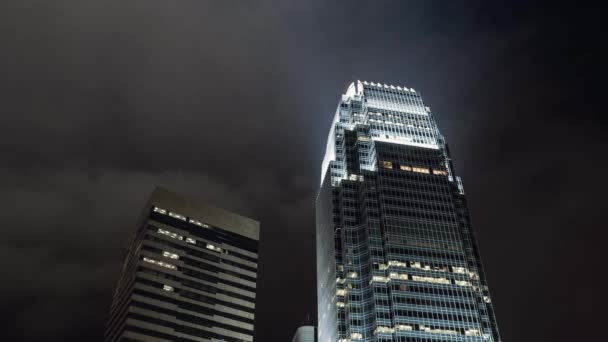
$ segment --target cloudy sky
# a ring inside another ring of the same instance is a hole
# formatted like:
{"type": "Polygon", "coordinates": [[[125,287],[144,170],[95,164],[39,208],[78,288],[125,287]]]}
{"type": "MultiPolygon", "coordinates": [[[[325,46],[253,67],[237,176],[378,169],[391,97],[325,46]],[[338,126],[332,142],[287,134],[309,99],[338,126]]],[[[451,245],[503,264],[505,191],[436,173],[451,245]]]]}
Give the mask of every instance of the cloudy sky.
{"type": "Polygon", "coordinates": [[[451,146],[456,167],[465,185],[504,341],[596,341],[604,326],[599,304],[606,299],[603,271],[608,182],[603,174],[608,167],[605,111],[600,104],[605,86],[599,76],[603,43],[598,12],[583,6],[559,8],[537,4],[435,1],[352,1],[54,0],[3,0],[0,5],[0,219],[3,224],[0,241],[0,339],[8,341],[100,341],[123,254],[138,213],[155,185],[161,185],[262,221],[256,342],[288,341],[307,314],[316,315],[313,205],[328,128],[339,97],[351,81],[358,79],[412,87],[421,92],[451,146]]]}

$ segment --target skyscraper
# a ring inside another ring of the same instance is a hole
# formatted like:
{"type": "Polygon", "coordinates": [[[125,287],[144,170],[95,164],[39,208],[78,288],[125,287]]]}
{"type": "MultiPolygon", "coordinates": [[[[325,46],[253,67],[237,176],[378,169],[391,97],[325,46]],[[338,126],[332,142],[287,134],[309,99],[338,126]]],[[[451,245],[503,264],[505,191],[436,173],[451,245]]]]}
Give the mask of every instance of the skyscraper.
{"type": "Polygon", "coordinates": [[[122,341],[220,341],[241,342],[253,340],[258,254],[259,222],[221,209],[202,204],[161,188],[156,188],[139,219],[122,268],[122,272],[115,291],[105,335],[105,342],[122,341]]]}
{"type": "Polygon", "coordinates": [[[462,183],[455,174],[447,144],[438,129],[431,112],[414,89],[358,81],[351,84],[339,102],[329,134],[321,172],[321,184],[316,203],[316,227],[319,342],[373,341],[486,341],[499,342],[500,338],[487,285],[470,221],[462,183]]]}

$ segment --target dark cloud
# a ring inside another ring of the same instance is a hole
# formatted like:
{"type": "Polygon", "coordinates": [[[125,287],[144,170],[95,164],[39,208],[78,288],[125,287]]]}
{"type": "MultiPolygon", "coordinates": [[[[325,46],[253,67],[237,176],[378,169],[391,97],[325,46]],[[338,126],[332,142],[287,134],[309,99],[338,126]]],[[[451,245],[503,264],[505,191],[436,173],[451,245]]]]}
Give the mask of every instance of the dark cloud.
{"type": "Polygon", "coordinates": [[[516,341],[559,341],[590,340],[600,335],[601,269],[605,181],[606,121],[600,108],[599,56],[600,38],[598,17],[585,7],[565,8],[510,2],[504,4],[427,2],[177,1],[6,1],[0,4],[0,109],[0,152],[4,159],[0,173],[0,216],[4,225],[0,242],[2,340],[37,341],[100,341],[123,254],[138,213],[154,185],[159,184],[263,221],[256,341],[288,341],[298,324],[315,311],[313,204],[328,127],[340,93],[354,79],[406,85],[421,91],[451,145],[455,163],[464,180],[504,339],[516,341]]]}

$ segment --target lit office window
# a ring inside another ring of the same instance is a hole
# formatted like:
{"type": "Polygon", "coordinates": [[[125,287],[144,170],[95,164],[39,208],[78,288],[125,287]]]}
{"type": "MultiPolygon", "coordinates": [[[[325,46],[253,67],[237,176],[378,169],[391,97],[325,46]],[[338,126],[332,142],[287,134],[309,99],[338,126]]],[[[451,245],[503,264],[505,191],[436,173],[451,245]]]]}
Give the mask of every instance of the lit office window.
{"type": "Polygon", "coordinates": [[[186,217],[179,214],[173,212],[169,212],[169,216],[170,216],[177,219],[184,221],[186,221],[186,217]]]}
{"type": "Polygon", "coordinates": [[[155,264],[159,266],[175,270],[176,268],[176,266],[174,265],[152,259],[151,258],[143,257],[143,261],[150,263],[155,264]]]}
{"type": "Polygon", "coordinates": [[[388,262],[389,266],[403,267],[407,267],[407,264],[404,262],[396,261],[392,260],[388,262]]]}
{"type": "Polygon", "coordinates": [[[179,255],[167,251],[163,251],[163,256],[166,257],[173,259],[179,259],[179,255]]]}
{"type": "Polygon", "coordinates": [[[454,330],[444,329],[438,328],[434,328],[427,326],[423,325],[419,325],[419,330],[422,331],[433,333],[445,334],[449,334],[453,335],[456,334],[460,334],[458,331],[454,330]]]}
{"type": "Polygon", "coordinates": [[[465,331],[465,335],[468,336],[479,336],[481,335],[479,331],[480,330],[472,329],[468,329],[466,330],[465,331]]]}
{"type": "Polygon", "coordinates": [[[415,172],[429,174],[429,170],[428,168],[418,167],[412,167],[412,170],[415,172]]]}
{"type": "Polygon", "coordinates": [[[167,212],[166,210],[158,207],[154,207],[154,212],[156,212],[162,214],[166,214],[167,212]]]}
{"type": "Polygon", "coordinates": [[[203,227],[203,223],[199,221],[193,219],[189,219],[189,222],[196,225],[203,227]]]}
{"type": "Polygon", "coordinates": [[[394,328],[382,326],[378,326],[375,331],[375,333],[394,333],[394,328]]]}
{"type": "Polygon", "coordinates": [[[212,250],[218,252],[222,253],[221,252],[223,251],[222,248],[219,247],[211,244],[207,244],[206,247],[207,249],[212,250]]]}
{"type": "Polygon", "coordinates": [[[415,281],[432,283],[441,284],[450,284],[450,280],[445,278],[424,277],[420,276],[412,276],[412,279],[415,281]]]}
{"type": "Polygon", "coordinates": [[[457,280],[455,281],[456,285],[465,286],[471,286],[471,283],[469,281],[457,280]]]}
{"type": "Polygon", "coordinates": [[[394,327],[398,330],[410,331],[414,329],[413,328],[411,325],[407,325],[399,324],[401,325],[397,325],[394,327]]]}
{"type": "Polygon", "coordinates": [[[462,267],[452,267],[453,272],[455,273],[464,274],[468,272],[466,268],[462,267]]]}
{"type": "Polygon", "coordinates": [[[175,233],[171,232],[167,230],[161,229],[160,228],[156,231],[160,234],[168,236],[175,239],[182,240],[183,240],[183,236],[181,236],[175,233]]]}
{"type": "Polygon", "coordinates": [[[392,169],[393,167],[393,166],[392,162],[388,161],[381,161],[381,166],[384,168],[388,169],[392,169]]]}
{"type": "Polygon", "coordinates": [[[389,276],[392,279],[408,280],[408,275],[403,273],[391,272],[390,271],[389,276]]]}
{"type": "Polygon", "coordinates": [[[376,282],[380,282],[387,283],[390,279],[386,277],[382,276],[373,276],[372,279],[372,281],[376,282]]]}

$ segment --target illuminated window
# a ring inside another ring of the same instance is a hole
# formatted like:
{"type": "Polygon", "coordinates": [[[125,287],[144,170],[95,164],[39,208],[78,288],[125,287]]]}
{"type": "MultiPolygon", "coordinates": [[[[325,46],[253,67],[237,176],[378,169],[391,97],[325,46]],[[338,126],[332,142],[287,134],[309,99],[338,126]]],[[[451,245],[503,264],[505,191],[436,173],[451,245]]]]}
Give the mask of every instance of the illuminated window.
{"type": "Polygon", "coordinates": [[[358,275],[357,272],[351,271],[353,272],[349,272],[348,275],[349,278],[357,278],[358,275]]]}
{"type": "Polygon", "coordinates": [[[164,251],[162,255],[165,257],[167,257],[173,259],[179,259],[179,256],[177,254],[168,252],[169,251],[164,251]]]}
{"type": "Polygon", "coordinates": [[[163,290],[171,292],[175,291],[174,290],[174,288],[173,287],[168,285],[164,285],[163,288],[163,290]]]}
{"type": "Polygon", "coordinates": [[[186,217],[183,216],[173,212],[169,212],[169,216],[170,216],[177,219],[184,221],[186,221],[186,217]]]}
{"type": "Polygon", "coordinates": [[[465,335],[468,336],[480,336],[480,334],[479,330],[473,329],[469,329],[465,330],[465,335]]]}
{"type": "Polygon", "coordinates": [[[166,210],[158,207],[154,207],[154,212],[160,213],[162,214],[166,214],[167,212],[166,210]]]}
{"type": "Polygon", "coordinates": [[[336,291],[336,295],[339,296],[345,296],[346,294],[346,290],[344,289],[339,289],[336,291]]]}
{"type": "Polygon", "coordinates": [[[438,170],[434,169],[432,170],[433,174],[438,175],[445,175],[443,176],[447,175],[447,172],[443,170],[438,170]]]}
{"type": "Polygon", "coordinates": [[[463,286],[471,286],[471,283],[469,281],[457,280],[454,282],[458,285],[463,286]]]}
{"type": "Polygon", "coordinates": [[[398,261],[394,261],[392,260],[388,262],[389,266],[404,267],[408,266],[406,264],[406,263],[398,261]]]}
{"type": "Polygon", "coordinates": [[[222,253],[220,252],[222,252],[222,248],[219,247],[211,244],[207,244],[206,247],[206,248],[214,251],[222,253]]]}
{"type": "Polygon", "coordinates": [[[452,267],[453,272],[456,273],[463,274],[467,273],[467,269],[463,267],[452,267]]]}
{"type": "Polygon", "coordinates": [[[382,276],[373,276],[372,279],[372,281],[377,282],[383,282],[385,283],[389,281],[390,279],[386,277],[382,276]]]}
{"type": "Polygon", "coordinates": [[[407,165],[400,165],[400,169],[406,171],[412,171],[412,167],[407,165]]]}
{"type": "Polygon", "coordinates": [[[409,331],[413,330],[413,327],[411,325],[407,325],[399,324],[401,325],[396,325],[396,329],[398,330],[402,330],[409,331]]]}
{"type": "Polygon", "coordinates": [[[390,271],[389,276],[391,279],[395,279],[408,280],[408,275],[403,273],[391,272],[390,271]]]}
{"type": "Polygon", "coordinates": [[[394,333],[394,329],[390,327],[378,326],[374,332],[375,333],[394,333]]]}
{"type": "Polygon", "coordinates": [[[388,161],[382,161],[380,162],[382,167],[388,169],[392,169],[393,167],[393,166],[392,162],[388,161]]]}
{"type": "Polygon", "coordinates": [[[428,168],[418,167],[414,167],[411,169],[415,172],[428,174],[429,173],[429,169],[428,168]]]}
{"type": "Polygon", "coordinates": [[[190,219],[189,218],[189,222],[196,225],[203,227],[207,226],[205,225],[201,222],[196,220],[190,219]]]}
{"type": "Polygon", "coordinates": [[[183,237],[175,233],[162,229],[159,228],[157,231],[159,234],[162,234],[170,237],[175,239],[182,240],[183,240],[183,237]]]}
{"type": "Polygon", "coordinates": [[[345,307],[345,303],[343,302],[338,301],[337,303],[336,301],[336,306],[339,307],[345,307]]]}
{"type": "Polygon", "coordinates": [[[362,339],[362,334],[360,333],[351,333],[351,339],[354,340],[358,340],[362,339]]]}
{"type": "Polygon", "coordinates": [[[186,242],[192,244],[196,244],[196,240],[195,240],[191,238],[187,237],[186,240],[186,242]]]}
{"type": "Polygon", "coordinates": [[[436,328],[432,328],[427,326],[421,325],[419,325],[419,330],[432,333],[451,334],[459,334],[459,332],[454,330],[444,329],[436,328]]]}
{"type": "Polygon", "coordinates": [[[412,279],[415,281],[432,283],[443,284],[450,284],[450,280],[445,278],[424,277],[418,276],[412,276],[412,279]]]}
{"type": "Polygon", "coordinates": [[[483,296],[483,299],[485,303],[490,303],[491,301],[490,297],[488,296],[483,296]]]}
{"type": "Polygon", "coordinates": [[[175,270],[176,268],[176,266],[160,261],[159,261],[145,257],[143,257],[143,260],[146,262],[158,265],[159,266],[175,270]]]}

